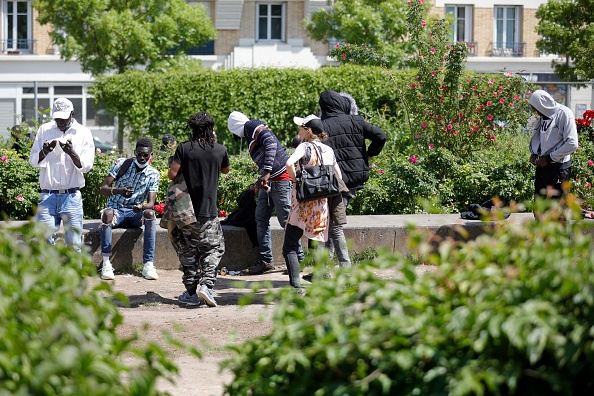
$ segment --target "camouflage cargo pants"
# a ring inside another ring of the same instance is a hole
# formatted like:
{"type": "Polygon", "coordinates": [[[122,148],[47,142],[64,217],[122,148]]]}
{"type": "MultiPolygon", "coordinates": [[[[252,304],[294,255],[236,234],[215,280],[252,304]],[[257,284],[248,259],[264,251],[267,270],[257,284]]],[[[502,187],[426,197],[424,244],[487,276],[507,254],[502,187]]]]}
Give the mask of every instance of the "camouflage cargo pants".
{"type": "Polygon", "coordinates": [[[187,225],[181,228],[175,227],[170,231],[170,239],[177,254],[180,261],[180,269],[183,273],[182,280],[187,290],[188,290],[203,284],[210,288],[214,288],[217,273],[216,269],[225,251],[224,236],[218,217],[210,220],[200,221],[187,225]]]}

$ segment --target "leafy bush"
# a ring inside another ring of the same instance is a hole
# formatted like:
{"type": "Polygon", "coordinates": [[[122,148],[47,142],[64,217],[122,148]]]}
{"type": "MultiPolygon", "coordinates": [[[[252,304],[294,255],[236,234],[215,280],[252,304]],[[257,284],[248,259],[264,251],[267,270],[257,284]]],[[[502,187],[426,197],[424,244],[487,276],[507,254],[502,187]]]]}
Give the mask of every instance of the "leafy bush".
{"type": "Polygon", "coordinates": [[[171,380],[177,369],[160,346],[152,343],[139,348],[132,345],[140,337],[121,338],[116,331],[123,319],[112,299],[126,303],[126,297],[112,293],[111,286],[104,282],[92,287],[88,283],[88,277],[96,275],[96,270],[87,256],[64,246],[54,246],[41,242],[44,238],[41,228],[32,222],[15,229],[1,228],[0,237],[0,325],[0,395],[60,395],[64,396],[105,395],[160,395],[155,386],[157,379],[163,377],[171,380]],[[134,366],[123,363],[134,355],[134,366]]]}
{"type": "MultiPolygon", "coordinates": [[[[593,244],[590,225],[580,221],[559,222],[560,211],[549,210],[542,222],[515,223],[503,221],[489,233],[467,243],[444,241],[436,251],[431,249],[424,234],[411,229],[410,247],[413,253],[408,257],[383,253],[376,258],[347,269],[337,269],[331,279],[318,278],[302,298],[291,290],[283,290],[283,298],[276,301],[271,334],[231,348],[235,355],[223,363],[235,376],[225,388],[227,394],[290,395],[537,395],[585,395],[594,393],[594,289],[591,284],[594,267],[593,244]],[[433,271],[418,276],[416,265],[429,264],[433,271]]],[[[328,271],[322,262],[317,271],[328,271]]],[[[574,201],[568,205],[579,212],[574,201]]],[[[542,211],[546,203],[538,202],[542,211]]]]}

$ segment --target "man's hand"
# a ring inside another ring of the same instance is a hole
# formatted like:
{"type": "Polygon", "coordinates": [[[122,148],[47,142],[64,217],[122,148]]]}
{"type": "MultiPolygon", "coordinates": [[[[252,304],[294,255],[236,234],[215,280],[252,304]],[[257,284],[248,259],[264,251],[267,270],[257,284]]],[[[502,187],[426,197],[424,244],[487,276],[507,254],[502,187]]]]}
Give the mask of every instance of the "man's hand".
{"type": "Polygon", "coordinates": [[[270,173],[266,173],[256,180],[256,183],[255,183],[257,187],[262,188],[268,185],[268,181],[270,177],[270,173]]]}
{"type": "Polygon", "coordinates": [[[548,162],[544,156],[540,156],[536,162],[536,165],[542,167],[546,167],[548,164],[548,162]]]}
{"type": "Polygon", "coordinates": [[[530,163],[534,165],[538,164],[537,163],[538,157],[536,154],[532,154],[530,157],[530,163]]]}
{"type": "Polygon", "coordinates": [[[115,188],[113,189],[113,193],[114,195],[117,194],[124,196],[126,198],[130,198],[133,194],[134,190],[133,190],[132,186],[128,186],[120,188],[115,188]]]}
{"type": "Polygon", "coordinates": [[[66,143],[59,142],[62,149],[67,155],[71,156],[76,154],[73,149],[73,145],[71,140],[67,140],[66,143]]]}
{"type": "Polygon", "coordinates": [[[141,203],[136,203],[133,207],[133,212],[137,212],[136,213],[140,212],[144,210],[144,205],[141,203]]]}
{"type": "Polygon", "coordinates": [[[53,151],[56,146],[57,142],[55,139],[51,141],[47,141],[43,143],[43,149],[42,147],[43,153],[43,154],[47,156],[49,153],[53,151]]]}

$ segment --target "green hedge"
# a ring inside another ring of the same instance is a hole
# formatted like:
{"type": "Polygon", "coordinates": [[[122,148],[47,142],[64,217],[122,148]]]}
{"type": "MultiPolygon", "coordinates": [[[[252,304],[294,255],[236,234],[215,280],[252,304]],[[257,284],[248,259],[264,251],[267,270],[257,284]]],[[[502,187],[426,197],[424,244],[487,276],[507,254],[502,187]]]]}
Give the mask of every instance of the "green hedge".
{"type": "MultiPolygon", "coordinates": [[[[497,196],[507,205],[517,202],[532,206],[534,168],[528,161],[527,149],[529,136],[525,133],[513,134],[500,134],[495,145],[462,158],[458,157],[443,149],[434,149],[420,153],[415,163],[408,162],[410,157],[402,153],[387,151],[372,159],[370,177],[363,190],[359,191],[349,207],[349,215],[381,214],[438,213],[457,213],[468,210],[468,204],[480,203],[497,196]]],[[[32,215],[38,196],[38,171],[10,150],[0,149],[0,154],[4,159],[0,161],[0,199],[3,203],[0,212],[9,219],[22,220],[32,215]]],[[[256,166],[245,151],[238,155],[231,155],[231,172],[221,176],[218,194],[218,208],[228,214],[237,207],[236,199],[243,190],[250,187],[258,177],[256,166]]],[[[594,208],[594,192],[592,185],[594,178],[594,144],[580,135],[580,149],[572,156],[573,170],[573,192],[581,199],[583,207],[594,208]]],[[[85,217],[89,219],[99,218],[99,213],[108,198],[97,193],[117,155],[98,154],[92,169],[86,176],[86,187],[82,189],[85,217]]],[[[161,183],[157,201],[163,203],[168,182],[167,173],[167,154],[155,153],[152,164],[161,172],[161,183]]]]}

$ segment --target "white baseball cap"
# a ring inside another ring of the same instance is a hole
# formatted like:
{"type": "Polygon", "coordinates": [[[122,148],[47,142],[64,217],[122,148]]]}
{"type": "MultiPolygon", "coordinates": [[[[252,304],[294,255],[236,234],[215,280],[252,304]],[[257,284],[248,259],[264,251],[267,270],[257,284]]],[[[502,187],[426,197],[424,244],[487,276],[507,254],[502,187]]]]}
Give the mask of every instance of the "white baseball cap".
{"type": "Polygon", "coordinates": [[[54,100],[51,116],[52,119],[68,119],[74,109],[72,102],[64,97],[61,97],[54,100]]]}
{"type": "Polygon", "coordinates": [[[294,117],[293,119],[294,123],[301,126],[301,125],[305,125],[304,126],[309,122],[316,119],[321,119],[315,115],[311,114],[307,116],[302,118],[303,117],[294,117]]]}

